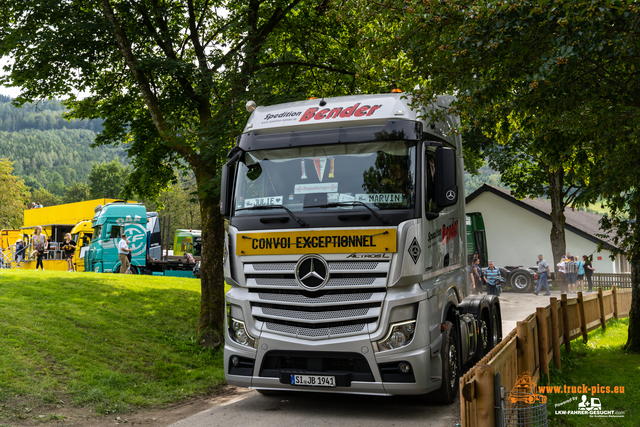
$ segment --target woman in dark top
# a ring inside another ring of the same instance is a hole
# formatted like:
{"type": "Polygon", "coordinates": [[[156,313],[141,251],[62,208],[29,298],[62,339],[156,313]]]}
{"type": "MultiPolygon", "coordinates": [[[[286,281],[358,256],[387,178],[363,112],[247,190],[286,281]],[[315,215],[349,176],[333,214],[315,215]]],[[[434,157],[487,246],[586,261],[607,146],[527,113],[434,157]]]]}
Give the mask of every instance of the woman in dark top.
{"type": "Polygon", "coordinates": [[[65,237],[65,241],[63,245],[64,253],[64,257],[68,263],[68,272],[74,271],[73,258],[75,253],[76,247],[76,242],[71,239],[70,233],[66,233],[64,237],[65,237]]]}
{"type": "Polygon", "coordinates": [[[585,274],[588,284],[588,292],[592,292],[592,275],[595,270],[592,265],[591,260],[585,255],[583,255],[584,267],[585,274]]]}

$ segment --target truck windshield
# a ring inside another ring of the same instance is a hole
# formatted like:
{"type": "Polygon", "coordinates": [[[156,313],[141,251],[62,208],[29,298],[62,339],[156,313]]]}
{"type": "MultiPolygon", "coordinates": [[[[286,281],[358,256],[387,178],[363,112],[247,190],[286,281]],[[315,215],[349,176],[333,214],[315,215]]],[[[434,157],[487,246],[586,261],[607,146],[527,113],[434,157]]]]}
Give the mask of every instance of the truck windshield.
{"type": "MultiPolygon", "coordinates": [[[[256,210],[246,209],[257,206],[282,205],[292,211],[308,211],[366,209],[357,203],[330,206],[340,202],[362,202],[374,209],[383,210],[414,209],[415,194],[416,142],[400,141],[396,142],[374,142],[323,146],[251,151],[245,154],[244,161],[239,163],[234,202],[235,215],[256,215],[256,210]]],[[[281,210],[274,209],[274,214],[282,214],[281,210]]],[[[260,216],[266,212],[261,209],[260,216]]]]}

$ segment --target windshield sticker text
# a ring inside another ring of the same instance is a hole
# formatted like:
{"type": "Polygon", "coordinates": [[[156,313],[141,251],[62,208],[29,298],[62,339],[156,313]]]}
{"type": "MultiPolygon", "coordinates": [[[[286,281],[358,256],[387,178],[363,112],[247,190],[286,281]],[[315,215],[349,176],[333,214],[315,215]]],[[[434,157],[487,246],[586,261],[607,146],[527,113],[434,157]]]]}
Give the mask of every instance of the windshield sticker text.
{"type": "Polygon", "coordinates": [[[294,187],[294,194],[299,194],[322,193],[330,193],[338,191],[338,183],[323,183],[321,184],[299,184],[294,187]]]}
{"type": "Polygon", "coordinates": [[[283,201],[283,196],[274,196],[272,197],[263,197],[259,198],[245,199],[244,208],[248,208],[256,206],[277,205],[282,205],[283,201]]]}
{"type": "Polygon", "coordinates": [[[391,194],[356,194],[356,200],[361,202],[370,203],[402,204],[403,200],[403,195],[400,193],[393,193],[391,194]]]}

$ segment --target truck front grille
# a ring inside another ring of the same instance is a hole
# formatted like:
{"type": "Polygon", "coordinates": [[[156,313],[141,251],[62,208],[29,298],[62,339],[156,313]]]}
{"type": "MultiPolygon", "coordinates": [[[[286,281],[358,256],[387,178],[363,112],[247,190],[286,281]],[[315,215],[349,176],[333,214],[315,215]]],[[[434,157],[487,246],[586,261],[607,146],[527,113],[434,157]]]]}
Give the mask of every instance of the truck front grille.
{"type": "Polygon", "coordinates": [[[324,287],[316,291],[309,291],[299,285],[294,275],[296,264],[291,262],[273,263],[275,262],[244,264],[244,271],[250,299],[253,319],[257,327],[261,323],[264,331],[310,339],[324,339],[332,337],[358,334],[376,329],[386,292],[389,262],[349,262],[340,262],[328,262],[330,278],[324,287]]]}

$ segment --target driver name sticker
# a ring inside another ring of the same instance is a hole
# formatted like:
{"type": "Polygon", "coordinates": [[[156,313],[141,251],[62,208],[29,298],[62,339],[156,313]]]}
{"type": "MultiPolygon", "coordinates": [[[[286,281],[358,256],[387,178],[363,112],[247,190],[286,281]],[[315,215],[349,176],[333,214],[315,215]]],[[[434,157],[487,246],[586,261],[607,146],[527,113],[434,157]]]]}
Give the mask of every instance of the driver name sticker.
{"type": "Polygon", "coordinates": [[[301,184],[295,185],[294,190],[294,194],[300,194],[323,193],[332,193],[338,191],[338,183],[319,183],[315,184],[301,184]]]}
{"type": "Polygon", "coordinates": [[[370,203],[378,203],[397,204],[401,204],[403,201],[403,194],[399,193],[391,193],[389,194],[356,194],[356,200],[361,202],[370,203]]]}
{"type": "Polygon", "coordinates": [[[256,206],[277,205],[282,205],[283,201],[283,196],[274,196],[272,197],[263,197],[259,198],[245,199],[244,208],[248,208],[256,206]]]}

